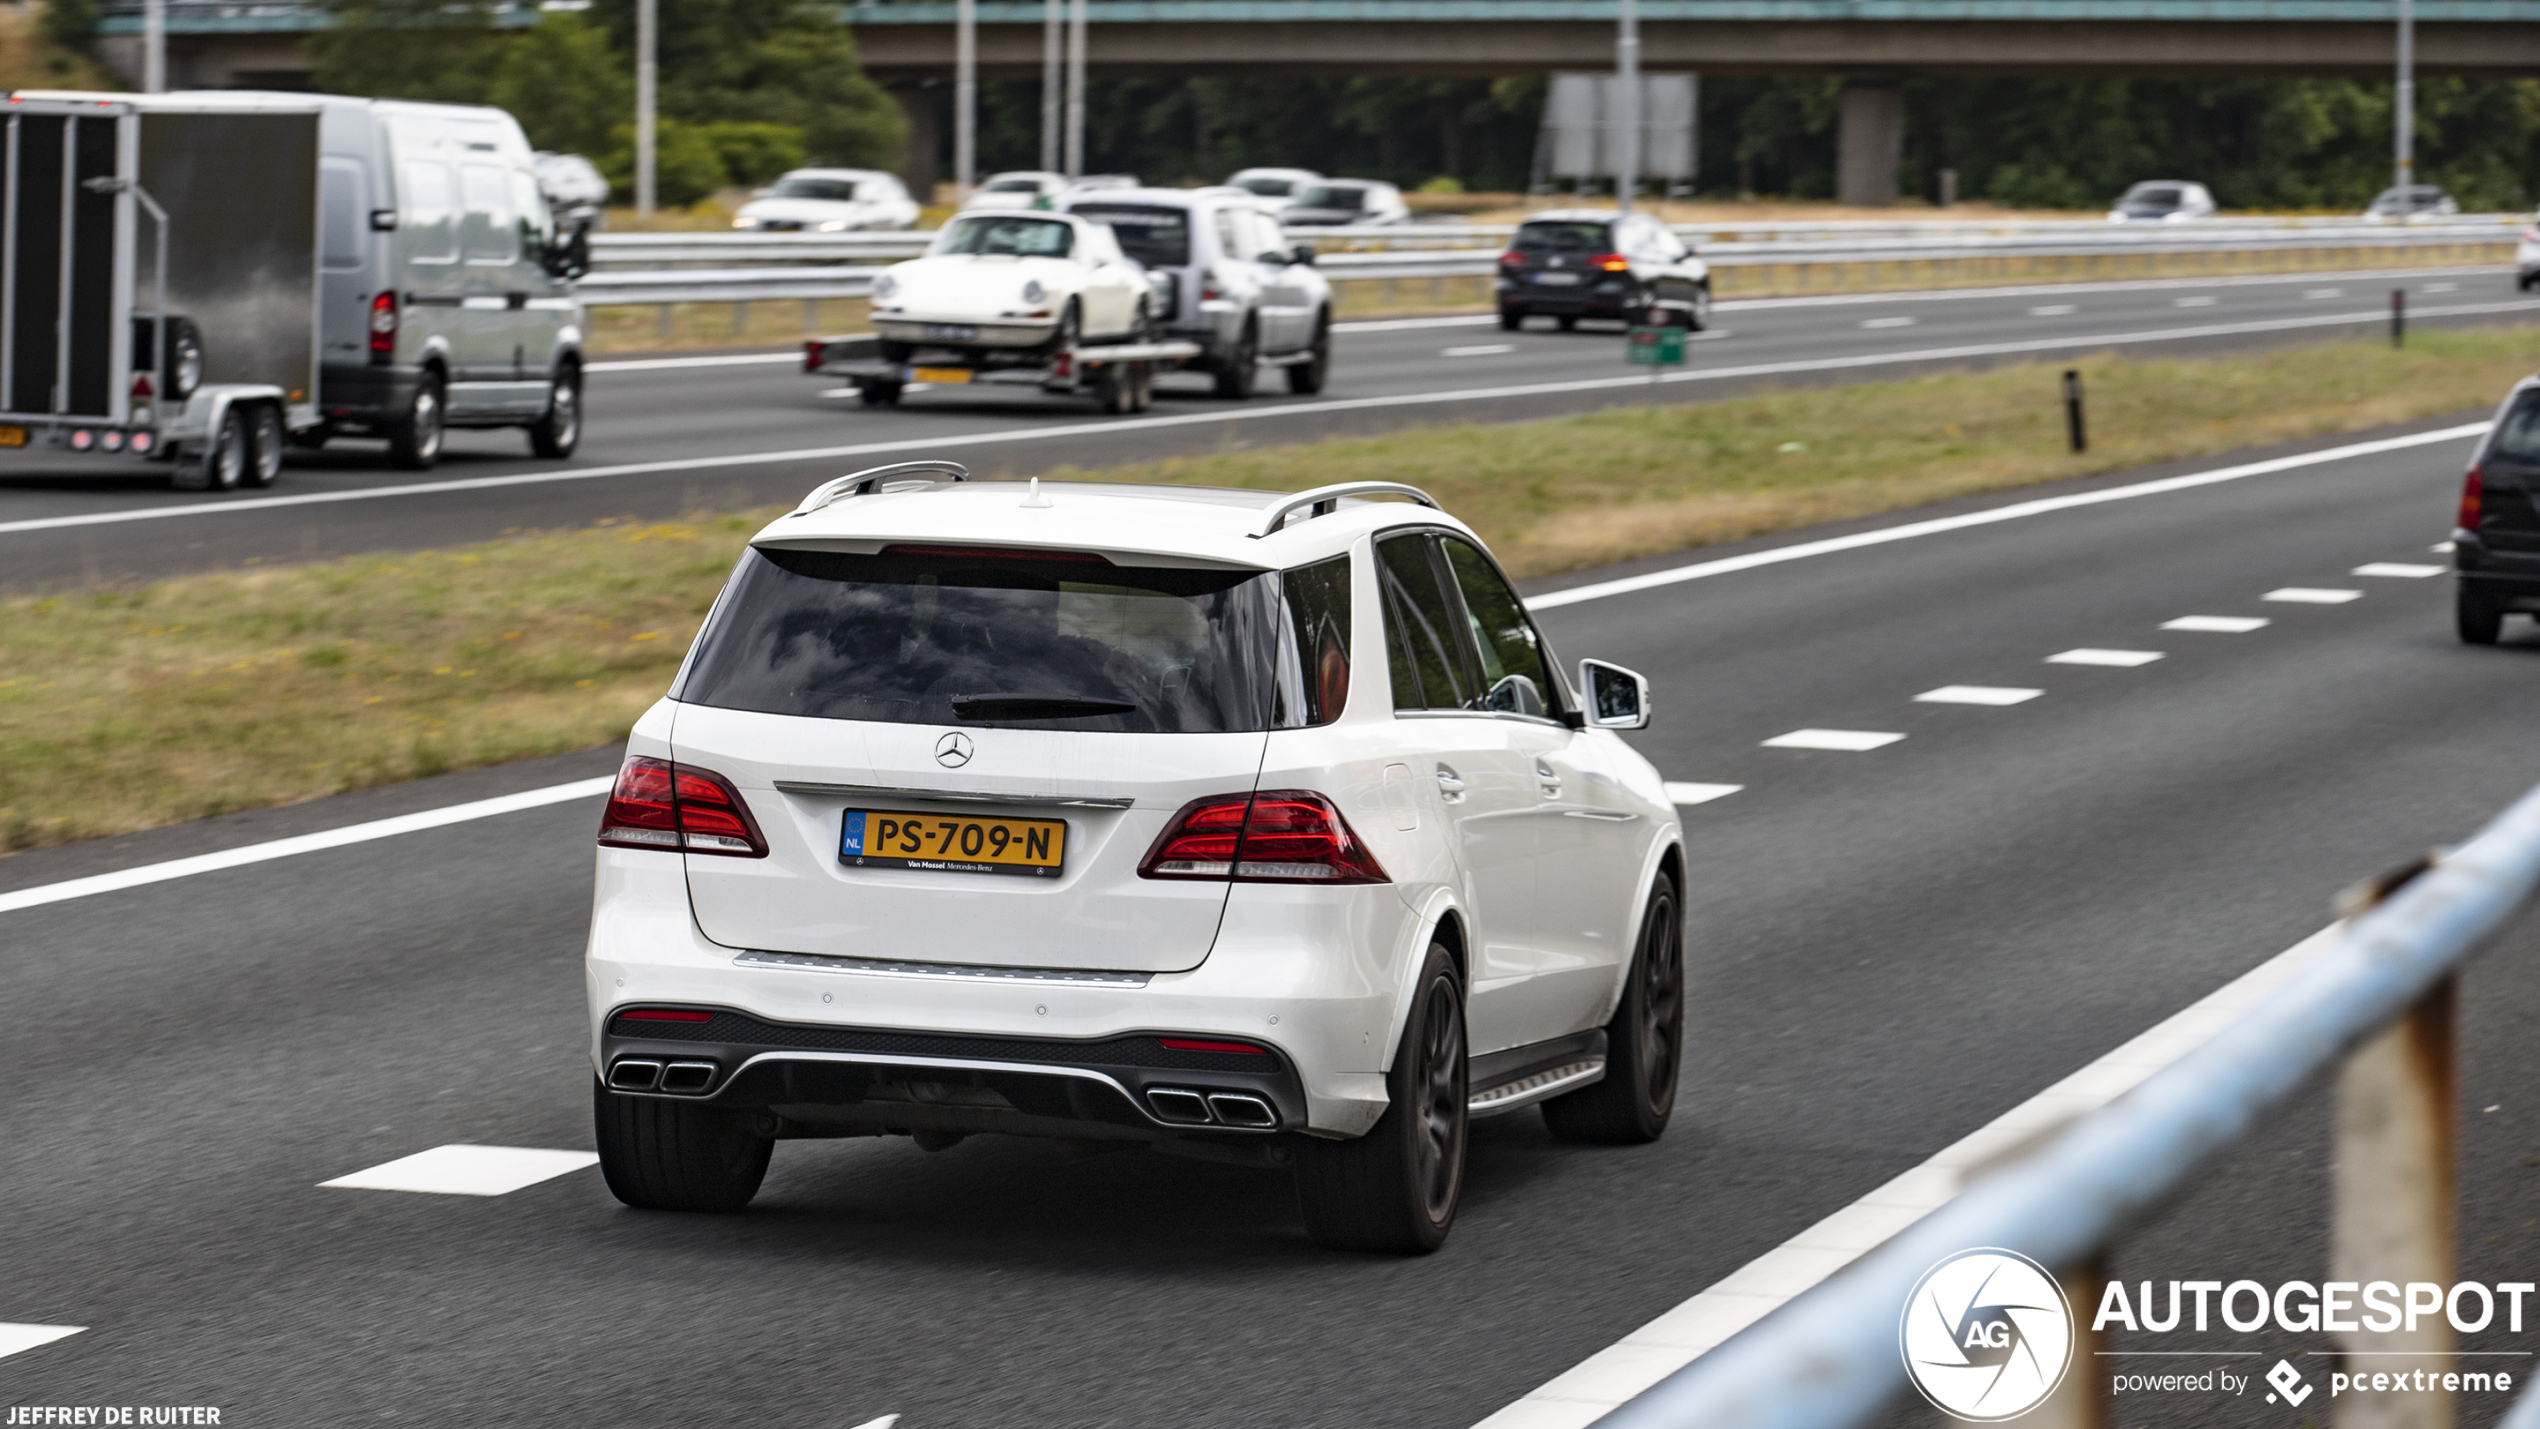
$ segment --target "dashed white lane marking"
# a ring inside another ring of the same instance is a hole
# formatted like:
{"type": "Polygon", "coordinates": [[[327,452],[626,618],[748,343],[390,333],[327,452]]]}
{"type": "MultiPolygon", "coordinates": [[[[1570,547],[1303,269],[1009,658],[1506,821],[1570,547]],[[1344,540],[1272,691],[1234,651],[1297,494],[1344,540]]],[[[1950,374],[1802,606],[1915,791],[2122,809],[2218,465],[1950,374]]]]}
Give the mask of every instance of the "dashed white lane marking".
{"type": "Polygon", "coordinates": [[[2264,627],[2271,622],[2266,618],[2189,615],[2163,623],[2160,629],[2210,633],[2247,633],[2264,627]]]}
{"type": "Polygon", "coordinates": [[[2000,1160],[2060,1126],[2105,1106],[2218,1034],[2290,983],[2335,946],[2340,925],[2330,925],[2027,1100],[1924,1162],[1798,1234],[1475,1426],[1479,1429],[1582,1429],[1919,1221],[2000,1160]]]}
{"type": "Polygon", "coordinates": [[[893,1429],[901,1417],[896,1412],[875,1418],[853,1427],[853,1429],[893,1429]]]}
{"type": "Polygon", "coordinates": [[[2444,282],[2424,284],[2420,291],[2431,294],[2451,293],[2459,290],[2459,285],[2455,283],[2444,282]]]}
{"type": "Polygon", "coordinates": [[[2331,287],[2314,289],[2305,291],[2302,296],[2308,300],[2332,299],[2344,296],[2345,289],[2331,287]]]}
{"type": "Polygon", "coordinates": [[[1811,728],[1791,732],[1762,741],[1763,747],[1859,752],[1871,750],[1906,739],[1903,733],[1811,728]]]}
{"type": "Polygon", "coordinates": [[[1441,357],[1454,358],[1480,357],[1512,353],[1518,350],[1515,344],[1502,343],[1455,347],[1441,350],[1441,357]]]}
{"type": "Polygon", "coordinates": [[[2165,652],[2095,648],[2084,647],[2065,651],[2046,658],[2046,663],[2126,668],[2137,667],[2164,658],[2165,652]]]}
{"type": "Polygon", "coordinates": [[[1740,791],[1746,786],[1735,784],[1724,784],[1689,782],[1667,782],[1663,788],[1671,803],[1678,806],[1699,805],[1740,791]]]}
{"type": "Polygon", "coordinates": [[[83,1332],[86,1327],[28,1324],[0,1322],[0,1357],[9,1356],[83,1332]]]}
{"type": "Polygon", "coordinates": [[[614,786],[614,775],[594,778],[324,831],[0,894],[0,913],[395,836],[606,793],[614,786]]]}
{"type": "Polygon", "coordinates": [[[2324,604],[2330,605],[2346,603],[2363,598],[2364,592],[2357,590],[2287,587],[2271,591],[2262,596],[2263,600],[2285,603],[2324,604]]]}
{"type": "Polygon", "coordinates": [[[2182,308],[2190,308],[2214,306],[2218,303],[2218,299],[2211,296],[2191,296],[2174,299],[2174,306],[2182,308]]]}
{"type": "Polygon", "coordinates": [[[2421,579],[2443,575],[2448,568],[2440,565],[2390,562],[2372,562],[2354,568],[2349,574],[2366,577],[2421,579]]]}
{"type": "Polygon", "coordinates": [[[1951,685],[1930,690],[1914,696],[1916,702],[1994,706],[2009,706],[2037,698],[2045,692],[2041,689],[2030,688],[1951,685]]]}
{"type": "Polygon", "coordinates": [[[2027,311],[2030,317],[2049,317],[2069,315],[2078,311],[2078,306],[2073,304],[2031,306],[2027,311]]]}
{"type": "Polygon", "coordinates": [[[597,1154],[586,1152],[453,1144],[435,1148],[318,1184],[324,1187],[386,1190],[438,1194],[498,1196],[597,1164],[597,1154]]]}
{"type": "Polygon", "coordinates": [[[1919,319],[1909,316],[1895,316],[1863,320],[1859,325],[1865,329],[1885,329],[1909,327],[1917,324],[1919,319]]]}

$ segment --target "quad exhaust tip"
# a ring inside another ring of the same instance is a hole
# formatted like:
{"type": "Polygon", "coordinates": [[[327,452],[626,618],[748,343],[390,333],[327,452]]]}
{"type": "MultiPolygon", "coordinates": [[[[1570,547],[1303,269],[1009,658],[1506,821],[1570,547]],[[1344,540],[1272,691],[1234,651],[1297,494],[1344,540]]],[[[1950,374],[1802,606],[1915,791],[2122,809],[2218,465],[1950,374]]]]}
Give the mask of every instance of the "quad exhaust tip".
{"type": "Polygon", "coordinates": [[[709,1061],[674,1061],[666,1064],[657,1060],[629,1058],[620,1060],[612,1066],[607,1085],[614,1091],[639,1092],[656,1091],[673,1094],[694,1094],[706,1091],[713,1083],[719,1071],[717,1064],[709,1061]]]}
{"type": "Polygon", "coordinates": [[[1150,1088],[1145,1094],[1149,1108],[1159,1119],[1172,1124],[1196,1126],[1216,1125],[1242,1129],[1272,1129],[1278,1125],[1277,1112],[1262,1098],[1249,1094],[1173,1088],[1150,1088]]]}

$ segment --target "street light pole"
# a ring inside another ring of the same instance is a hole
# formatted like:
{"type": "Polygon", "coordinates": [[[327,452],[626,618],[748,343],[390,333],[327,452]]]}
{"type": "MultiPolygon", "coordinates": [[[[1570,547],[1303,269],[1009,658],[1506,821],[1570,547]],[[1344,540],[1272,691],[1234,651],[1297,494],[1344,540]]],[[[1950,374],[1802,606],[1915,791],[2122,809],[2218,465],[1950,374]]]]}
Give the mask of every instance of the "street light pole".
{"type": "Polygon", "coordinates": [[[1061,162],[1062,96],[1062,0],[1046,0],[1044,36],[1041,146],[1041,165],[1045,172],[1058,171],[1061,162]]]}
{"type": "MultiPolygon", "coordinates": [[[[2397,58],[2394,113],[2395,184],[2403,190],[2413,183],[2413,107],[2414,93],[2413,70],[2413,0],[2398,0],[2397,58]]],[[[2408,211],[2404,192],[2401,199],[2403,215],[2408,211]]]]}
{"type": "Polygon", "coordinates": [[[1617,43],[1617,97],[1615,163],[1615,179],[1619,210],[1630,214],[1636,189],[1641,131],[1639,53],[1636,0],[1620,0],[1617,43]]]}
{"type": "Polygon", "coordinates": [[[146,0],[144,8],[144,27],[143,88],[145,93],[161,93],[166,91],[166,41],[164,0],[146,0]]]}
{"type": "Polygon", "coordinates": [[[1087,0],[1073,0],[1070,18],[1067,61],[1068,77],[1065,122],[1065,175],[1071,179],[1082,177],[1084,167],[1084,144],[1087,30],[1088,19],[1087,0]]]}
{"type": "Polygon", "coordinates": [[[638,0],[636,19],[635,207],[640,215],[652,215],[656,205],[656,108],[658,28],[657,0],[638,0]]]}
{"type": "Polygon", "coordinates": [[[968,200],[975,180],[976,154],[977,68],[975,0],[957,0],[956,49],[954,185],[956,206],[968,200]]]}

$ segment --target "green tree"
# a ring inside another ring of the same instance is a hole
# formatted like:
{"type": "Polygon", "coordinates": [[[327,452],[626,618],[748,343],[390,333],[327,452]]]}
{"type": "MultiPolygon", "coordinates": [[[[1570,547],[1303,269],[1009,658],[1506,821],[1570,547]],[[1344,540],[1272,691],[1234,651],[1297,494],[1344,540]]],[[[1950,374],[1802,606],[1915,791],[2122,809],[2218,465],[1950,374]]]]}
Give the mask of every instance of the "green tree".
{"type": "MultiPolygon", "coordinates": [[[[907,123],[897,104],[860,69],[851,32],[838,19],[837,7],[814,0],[660,0],[661,112],[692,123],[720,121],[785,125],[801,132],[808,158],[823,164],[895,167],[906,147],[907,123]]],[[[590,15],[608,31],[617,52],[632,53],[633,7],[629,0],[596,0],[590,15]]]]}
{"type": "Polygon", "coordinates": [[[101,13],[97,0],[46,0],[42,14],[41,26],[44,36],[54,43],[83,54],[91,54],[101,13]]]}
{"type": "Polygon", "coordinates": [[[483,103],[511,35],[495,27],[492,0],[317,0],[333,23],[302,41],[316,88],[326,92],[453,103],[483,103]]]}
{"type": "MultiPolygon", "coordinates": [[[[730,181],[723,161],[703,126],[666,118],[657,119],[655,151],[655,186],[658,203],[672,207],[684,207],[703,201],[730,181]]],[[[627,123],[614,129],[611,147],[597,163],[620,199],[631,201],[634,192],[633,126],[627,123]]]]}
{"type": "Polygon", "coordinates": [[[624,124],[632,109],[632,66],[610,50],[606,31],[573,12],[550,12],[533,28],[513,38],[505,48],[485,94],[487,101],[510,112],[522,125],[533,146],[543,149],[597,156],[609,150],[612,131],[624,124]]]}

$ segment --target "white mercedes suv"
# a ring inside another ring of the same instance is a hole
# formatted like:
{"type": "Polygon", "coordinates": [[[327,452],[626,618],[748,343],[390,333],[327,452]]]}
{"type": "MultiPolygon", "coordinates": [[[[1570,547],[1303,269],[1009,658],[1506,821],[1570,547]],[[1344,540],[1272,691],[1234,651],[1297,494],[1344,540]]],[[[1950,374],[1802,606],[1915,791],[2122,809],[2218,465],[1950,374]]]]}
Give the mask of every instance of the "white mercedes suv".
{"type": "Polygon", "coordinates": [[[587,969],[598,1147],[611,1191],[635,1207],[729,1212],[754,1197],[776,1140],[895,1134],[937,1150],[977,1133],[1010,1133],[1294,1168],[1306,1228],[1332,1248],[1424,1253],[1443,1243],[1460,1199],[1469,1118],[1537,1105],[1557,1135],[1602,1143],[1656,1139],[1673,1110],[1682,1026],[1681,833],[1658,774],[1614,732],[1647,723],[1646,681],[1588,660],[1575,693],[1506,578],[1472,532],[1410,486],[1363,482],[1294,494],[1107,485],[973,482],[952,462],[914,462],[830,481],[752,539],[664,699],[638,721],[602,824],[587,969]]]}

